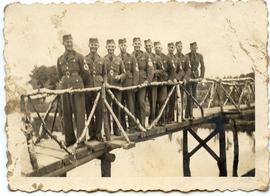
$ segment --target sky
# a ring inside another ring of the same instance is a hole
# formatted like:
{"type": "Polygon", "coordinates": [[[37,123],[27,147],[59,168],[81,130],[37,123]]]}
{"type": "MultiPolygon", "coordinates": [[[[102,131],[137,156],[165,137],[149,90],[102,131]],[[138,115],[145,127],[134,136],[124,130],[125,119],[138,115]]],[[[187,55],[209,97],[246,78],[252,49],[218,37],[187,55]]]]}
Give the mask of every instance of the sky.
{"type": "MultiPolygon", "coordinates": [[[[99,54],[106,55],[105,47],[106,39],[117,39],[125,37],[128,41],[128,51],[132,52],[132,38],[137,36],[144,40],[149,38],[153,41],[161,41],[164,53],[167,53],[167,43],[181,40],[183,44],[183,53],[189,52],[189,43],[194,41],[198,42],[198,52],[203,54],[206,68],[206,77],[221,77],[251,72],[254,67],[265,66],[266,42],[267,38],[266,29],[267,22],[265,6],[263,2],[254,1],[248,4],[239,2],[235,3],[230,2],[211,4],[181,4],[177,3],[157,4],[122,4],[118,3],[106,4],[101,3],[85,5],[76,4],[70,5],[46,5],[38,4],[26,5],[14,4],[6,8],[5,27],[5,35],[6,41],[5,56],[11,76],[19,77],[21,81],[28,81],[30,73],[34,66],[46,65],[48,66],[55,65],[57,59],[64,51],[62,44],[62,35],[68,33],[73,34],[74,46],[77,51],[84,55],[88,54],[88,37],[98,37],[100,41],[99,54]],[[257,9],[252,9],[255,5],[257,9]]],[[[116,50],[116,54],[120,51],[116,50]]]]}

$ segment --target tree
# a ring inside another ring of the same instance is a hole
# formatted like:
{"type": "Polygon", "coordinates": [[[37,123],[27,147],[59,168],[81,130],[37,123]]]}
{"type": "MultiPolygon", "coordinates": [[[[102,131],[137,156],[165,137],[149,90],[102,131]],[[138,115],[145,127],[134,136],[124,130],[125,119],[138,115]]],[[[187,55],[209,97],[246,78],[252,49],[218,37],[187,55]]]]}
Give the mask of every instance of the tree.
{"type": "Polygon", "coordinates": [[[56,66],[50,66],[48,67],[44,65],[40,66],[36,66],[35,64],[33,71],[32,69],[30,76],[31,80],[29,82],[33,88],[34,89],[41,88],[56,89],[57,84],[59,80],[58,79],[57,70],[56,66]]]}

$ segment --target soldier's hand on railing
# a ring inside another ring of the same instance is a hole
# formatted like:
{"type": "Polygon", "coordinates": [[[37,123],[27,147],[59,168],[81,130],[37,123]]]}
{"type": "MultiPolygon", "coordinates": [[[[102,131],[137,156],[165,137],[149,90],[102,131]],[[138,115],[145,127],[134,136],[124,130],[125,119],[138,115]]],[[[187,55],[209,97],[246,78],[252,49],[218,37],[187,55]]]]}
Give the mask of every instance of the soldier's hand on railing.
{"type": "Polygon", "coordinates": [[[186,79],[183,79],[183,84],[186,85],[187,81],[186,79]]]}
{"type": "Polygon", "coordinates": [[[173,84],[173,81],[172,80],[168,80],[168,83],[173,84]]]}
{"type": "Polygon", "coordinates": [[[178,82],[177,79],[174,79],[173,82],[176,83],[178,82]]]}
{"type": "Polygon", "coordinates": [[[120,80],[121,79],[120,75],[116,75],[115,78],[116,80],[120,80]]]}

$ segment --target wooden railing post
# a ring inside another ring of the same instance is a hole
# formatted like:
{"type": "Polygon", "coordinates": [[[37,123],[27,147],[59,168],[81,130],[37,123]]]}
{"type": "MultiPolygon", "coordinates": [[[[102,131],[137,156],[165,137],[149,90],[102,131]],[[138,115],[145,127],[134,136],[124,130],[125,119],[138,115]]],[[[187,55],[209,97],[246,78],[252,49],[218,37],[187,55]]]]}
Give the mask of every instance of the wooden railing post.
{"type": "Polygon", "coordinates": [[[102,107],[102,118],[103,116],[102,121],[102,129],[104,130],[105,136],[107,141],[110,141],[111,139],[110,134],[109,121],[107,109],[105,106],[106,94],[106,88],[107,80],[105,77],[101,90],[102,107]]]}

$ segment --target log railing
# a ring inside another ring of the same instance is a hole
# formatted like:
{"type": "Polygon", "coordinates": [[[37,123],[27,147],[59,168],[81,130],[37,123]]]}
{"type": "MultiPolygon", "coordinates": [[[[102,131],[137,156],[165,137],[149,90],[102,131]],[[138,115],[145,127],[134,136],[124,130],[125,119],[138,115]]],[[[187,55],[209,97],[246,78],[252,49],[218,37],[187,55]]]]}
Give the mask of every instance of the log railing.
{"type": "MultiPolygon", "coordinates": [[[[255,99],[255,82],[253,78],[224,79],[202,78],[197,79],[190,79],[189,83],[196,83],[210,86],[200,103],[190,92],[186,87],[186,83],[181,81],[175,82],[170,81],[166,82],[160,82],[144,83],[140,85],[125,87],[121,87],[115,86],[105,83],[100,87],[90,88],[56,90],[42,89],[34,90],[21,96],[21,105],[25,115],[25,119],[31,119],[31,112],[29,110],[29,104],[31,105],[41,123],[38,136],[34,144],[38,143],[40,140],[40,136],[46,134],[50,137],[66,152],[70,155],[74,155],[73,151],[66,147],[66,145],[55,136],[53,134],[56,119],[61,98],[61,95],[66,94],[70,94],[92,92],[96,92],[96,97],[89,116],[86,121],[84,129],[81,135],[77,136],[77,141],[74,145],[75,149],[79,143],[85,140],[89,126],[93,118],[95,110],[100,99],[101,99],[104,106],[103,112],[108,112],[112,117],[121,133],[128,145],[132,144],[127,134],[113,110],[106,98],[106,93],[116,105],[121,108],[125,114],[133,120],[139,131],[146,132],[156,126],[165,110],[174,91],[177,91],[177,114],[183,113],[183,104],[180,93],[181,90],[185,96],[191,99],[195,106],[196,106],[200,109],[202,118],[204,115],[204,110],[211,107],[213,104],[214,97],[218,98],[218,104],[222,112],[225,105],[232,104],[238,112],[241,112],[241,104],[245,103],[249,106],[255,99]],[[111,90],[126,91],[149,87],[153,86],[171,86],[169,93],[158,114],[156,117],[148,127],[144,127],[135,115],[130,112],[126,106],[125,106],[116,98],[111,90]],[[42,96],[54,96],[48,108],[43,117],[37,109],[33,100],[42,96]],[[47,119],[49,114],[53,109],[54,106],[55,108],[52,126],[49,128],[47,124],[47,119]],[[202,107],[208,99],[209,101],[206,108],[202,107]],[[237,94],[238,96],[232,96],[232,94],[237,94]]],[[[103,115],[103,124],[102,133],[105,134],[107,140],[110,140],[110,133],[108,130],[104,130],[105,124],[108,120],[106,115],[103,115]]],[[[30,120],[26,122],[30,126],[30,120]]],[[[204,147],[207,148],[206,144],[204,147]]]]}

